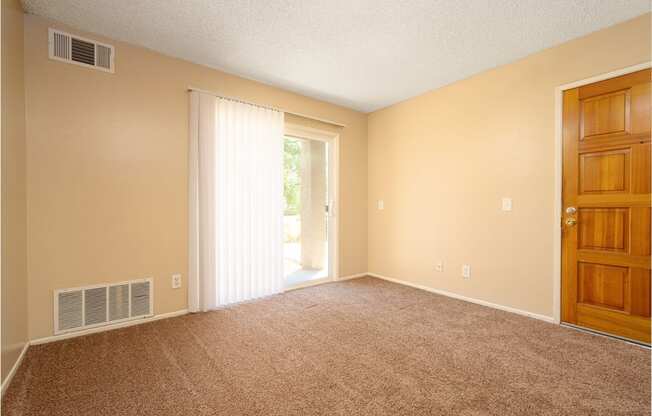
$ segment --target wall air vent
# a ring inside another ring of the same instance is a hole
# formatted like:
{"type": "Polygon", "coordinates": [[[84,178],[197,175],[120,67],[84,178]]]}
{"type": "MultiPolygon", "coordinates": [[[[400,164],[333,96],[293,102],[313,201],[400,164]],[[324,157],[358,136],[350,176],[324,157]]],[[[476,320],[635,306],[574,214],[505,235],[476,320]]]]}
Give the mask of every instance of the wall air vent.
{"type": "Polygon", "coordinates": [[[49,28],[49,57],[52,59],[83,66],[89,67],[108,72],[114,72],[114,47],[57,30],[49,28]]]}
{"type": "Polygon", "coordinates": [[[153,291],[153,279],[142,279],[127,282],[104,284],[83,287],[55,290],[54,295],[54,333],[58,334],[87,329],[147,317],[153,315],[152,299],[153,291]]]}

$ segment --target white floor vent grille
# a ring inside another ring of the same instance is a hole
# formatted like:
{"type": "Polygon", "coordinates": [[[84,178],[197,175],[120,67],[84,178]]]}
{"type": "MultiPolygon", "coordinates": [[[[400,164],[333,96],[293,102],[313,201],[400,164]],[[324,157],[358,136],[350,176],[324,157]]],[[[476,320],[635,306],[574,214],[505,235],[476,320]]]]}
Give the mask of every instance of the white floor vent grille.
{"type": "Polygon", "coordinates": [[[153,315],[152,303],[153,283],[151,279],[143,279],[126,282],[56,290],[54,294],[54,333],[58,334],[96,327],[146,317],[153,315]]]}

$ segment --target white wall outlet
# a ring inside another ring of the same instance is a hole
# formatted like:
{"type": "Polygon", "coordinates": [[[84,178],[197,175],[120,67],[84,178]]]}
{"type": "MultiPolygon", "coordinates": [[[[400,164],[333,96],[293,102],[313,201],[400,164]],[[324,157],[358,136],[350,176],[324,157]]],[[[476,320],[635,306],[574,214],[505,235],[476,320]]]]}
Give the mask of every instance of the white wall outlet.
{"type": "Polygon", "coordinates": [[[503,197],[502,200],[502,211],[512,211],[512,198],[507,197],[503,197]]]}
{"type": "Polygon", "coordinates": [[[176,289],[181,287],[181,274],[176,274],[172,275],[172,288],[176,289]]]}
{"type": "Polygon", "coordinates": [[[444,267],[443,262],[444,261],[440,261],[436,264],[435,269],[438,272],[443,272],[444,267]]]}
{"type": "Polygon", "coordinates": [[[377,203],[377,209],[380,210],[384,210],[384,200],[378,200],[377,203]]]}
{"type": "Polygon", "coordinates": [[[467,264],[464,264],[462,267],[462,277],[465,279],[469,279],[471,275],[471,266],[467,264]]]}

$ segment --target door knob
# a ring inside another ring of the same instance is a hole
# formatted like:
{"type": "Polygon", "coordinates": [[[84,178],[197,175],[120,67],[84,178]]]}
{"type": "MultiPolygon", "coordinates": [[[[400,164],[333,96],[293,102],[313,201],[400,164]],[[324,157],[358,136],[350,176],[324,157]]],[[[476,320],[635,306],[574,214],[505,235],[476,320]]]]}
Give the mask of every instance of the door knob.
{"type": "Polygon", "coordinates": [[[578,221],[574,218],[568,218],[565,220],[565,224],[569,226],[574,226],[577,222],[578,221]]]}
{"type": "Polygon", "coordinates": [[[570,206],[566,208],[566,213],[570,215],[576,214],[577,210],[575,207],[571,206],[570,206]]]}

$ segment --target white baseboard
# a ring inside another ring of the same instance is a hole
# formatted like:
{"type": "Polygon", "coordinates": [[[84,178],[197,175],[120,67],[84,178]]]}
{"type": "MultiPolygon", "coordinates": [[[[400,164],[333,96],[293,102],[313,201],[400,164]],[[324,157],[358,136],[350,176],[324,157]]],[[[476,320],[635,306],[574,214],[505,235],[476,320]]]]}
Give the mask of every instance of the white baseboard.
{"type": "Polygon", "coordinates": [[[86,335],[113,330],[120,328],[128,327],[158,320],[168,318],[184,315],[188,313],[187,309],[155,315],[150,317],[114,324],[73,332],[41,338],[30,341],[29,345],[38,345],[86,335]]]}
{"type": "Polygon", "coordinates": [[[332,281],[334,280],[329,277],[323,277],[325,278],[321,278],[305,282],[299,283],[289,287],[285,288],[284,292],[286,292],[320,285],[327,283],[334,282],[332,281]]]}
{"type": "Polygon", "coordinates": [[[364,273],[360,273],[346,276],[339,277],[335,280],[337,281],[341,281],[354,279],[364,277],[369,275],[369,273],[365,272],[364,273]]]}
{"type": "Polygon", "coordinates": [[[367,276],[367,273],[359,273],[361,274],[350,275],[334,279],[327,277],[301,283],[292,286],[285,289],[286,292],[289,291],[305,288],[334,282],[341,281],[349,280],[362,277],[367,276]]]}
{"type": "Polygon", "coordinates": [[[5,379],[1,385],[1,390],[0,397],[4,396],[5,392],[10,384],[16,372],[20,366],[24,358],[30,344],[28,341],[24,345],[18,358],[12,367],[10,371],[5,379]]]}
{"type": "Polygon", "coordinates": [[[523,310],[507,306],[501,305],[478,299],[468,297],[454,293],[425,286],[398,279],[392,278],[369,272],[367,275],[378,278],[395,283],[404,285],[430,292],[465,301],[517,314],[544,321],[550,323],[554,323],[554,318],[549,316],[538,314],[523,310]]]}

